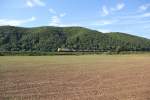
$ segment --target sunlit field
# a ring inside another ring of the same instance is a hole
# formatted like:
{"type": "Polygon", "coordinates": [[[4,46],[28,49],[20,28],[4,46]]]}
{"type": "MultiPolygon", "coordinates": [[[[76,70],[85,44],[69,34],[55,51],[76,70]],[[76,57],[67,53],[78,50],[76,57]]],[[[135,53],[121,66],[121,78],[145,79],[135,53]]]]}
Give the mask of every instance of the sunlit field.
{"type": "Polygon", "coordinates": [[[138,54],[136,55],[95,55],[73,56],[15,56],[1,56],[0,59],[0,100],[150,100],[150,54],[138,54]]]}

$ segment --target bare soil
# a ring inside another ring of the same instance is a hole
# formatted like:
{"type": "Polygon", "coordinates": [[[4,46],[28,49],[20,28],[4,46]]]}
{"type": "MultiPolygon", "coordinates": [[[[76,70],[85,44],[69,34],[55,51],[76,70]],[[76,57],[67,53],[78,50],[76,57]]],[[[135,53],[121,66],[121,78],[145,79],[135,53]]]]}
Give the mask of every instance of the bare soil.
{"type": "Polygon", "coordinates": [[[0,57],[0,100],[150,100],[150,55],[114,55],[110,56],[102,55],[101,56],[95,55],[91,55],[87,56],[53,56],[25,57],[21,56],[15,57],[0,57]]]}

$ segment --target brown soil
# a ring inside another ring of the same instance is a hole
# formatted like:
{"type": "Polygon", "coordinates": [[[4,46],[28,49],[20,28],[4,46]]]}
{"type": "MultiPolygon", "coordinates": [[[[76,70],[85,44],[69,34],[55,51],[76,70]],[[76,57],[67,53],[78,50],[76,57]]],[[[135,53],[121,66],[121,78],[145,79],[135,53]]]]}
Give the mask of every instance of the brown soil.
{"type": "Polygon", "coordinates": [[[150,100],[150,56],[142,55],[127,55],[123,56],[67,56],[45,57],[0,57],[0,100],[150,100]]]}

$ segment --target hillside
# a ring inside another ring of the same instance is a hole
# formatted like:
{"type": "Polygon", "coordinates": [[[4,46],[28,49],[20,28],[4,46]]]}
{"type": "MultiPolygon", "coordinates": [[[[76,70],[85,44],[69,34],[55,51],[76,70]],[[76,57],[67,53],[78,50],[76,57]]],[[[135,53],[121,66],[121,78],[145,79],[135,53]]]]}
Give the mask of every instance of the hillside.
{"type": "Polygon", "coordinates": [[[46,52],[53,51],[57,51],[58,48],[66,48],[78,51],[150,51],[150,40],[145,38],[140,37],[127,34],[123,33],[114,32],[110,33],[103,33],[85,28],[81,27],[56,27],[48,26],[42,27],[28,28],[9,26],[0,26],[0,51],[39,51],[46,52]]]}

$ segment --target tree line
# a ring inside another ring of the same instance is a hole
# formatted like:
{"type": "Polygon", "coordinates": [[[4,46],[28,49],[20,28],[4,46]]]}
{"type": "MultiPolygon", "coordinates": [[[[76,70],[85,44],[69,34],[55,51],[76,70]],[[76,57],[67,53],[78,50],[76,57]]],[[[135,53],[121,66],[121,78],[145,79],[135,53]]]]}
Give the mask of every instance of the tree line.
{"type": "Polygon", "coordinates": [[[118,53],[122,51],[150,51],[150,40],[145,38],[140,37],[127,34],[123,33],[114,32],[110,33],[103,33],[85,28],[81,27],[53,27],[49,26],[32,28],[26,28],[10,26],[0,26],[0,50],[1,52],[8,51],[12,51],[27,52],[25,51],[32,52],[55,52],[60,48],[64,49],[73,50],[77,52],[81,52],[79,51],[85,52],[89,51],[90,52],[94,51],[97,52],[118,52],[118,53]]]}

